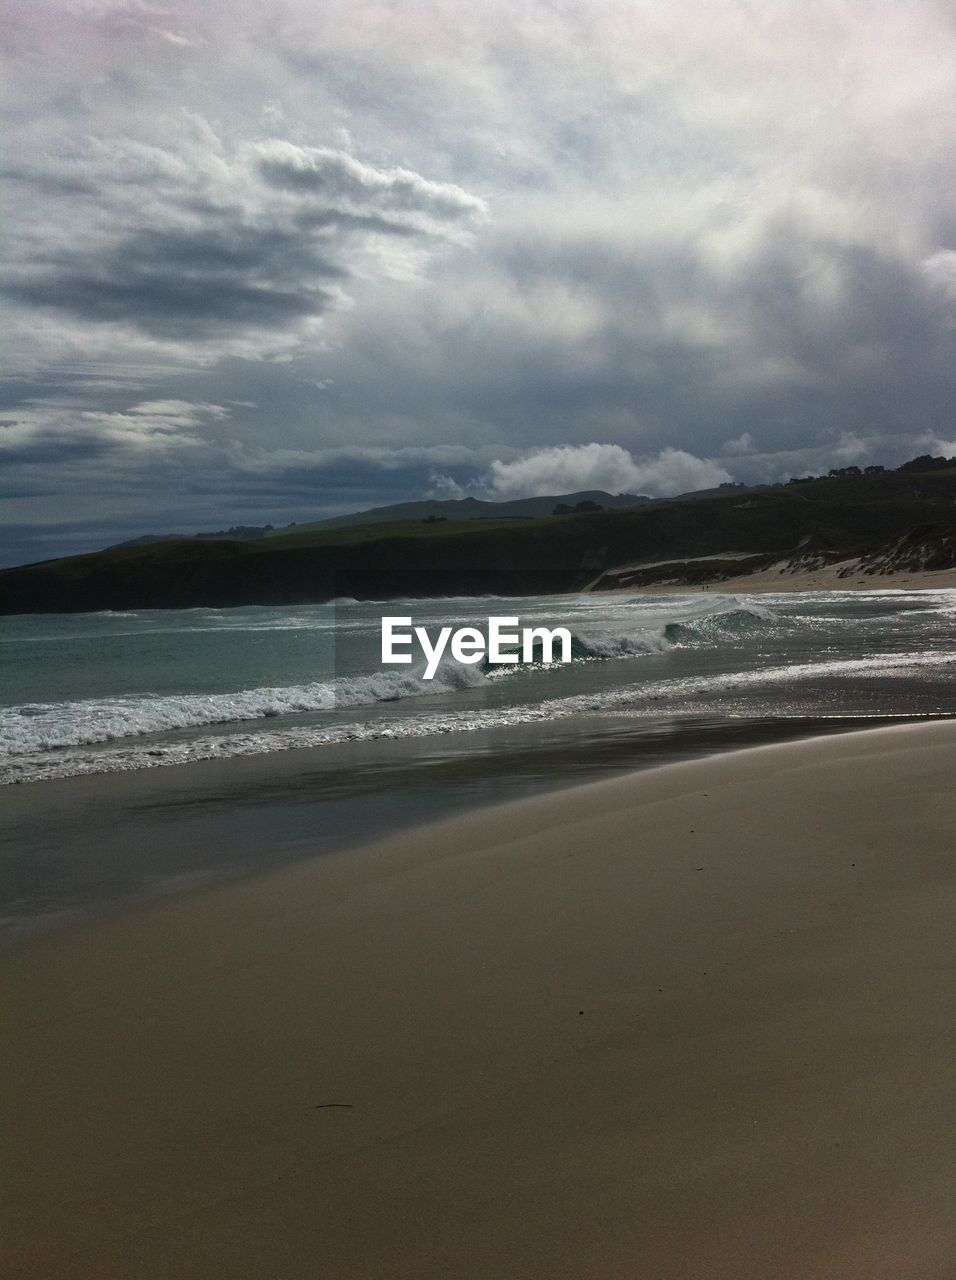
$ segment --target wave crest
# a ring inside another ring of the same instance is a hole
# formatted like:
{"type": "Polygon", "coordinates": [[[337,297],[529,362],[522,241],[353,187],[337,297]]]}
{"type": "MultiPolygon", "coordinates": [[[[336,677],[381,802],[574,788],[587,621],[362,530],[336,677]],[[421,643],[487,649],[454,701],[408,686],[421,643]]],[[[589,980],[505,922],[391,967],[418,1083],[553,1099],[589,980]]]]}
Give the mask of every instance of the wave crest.
{"type": "Polygon", "coordinates": [[[274,718],[283,715],[314,712],[393,701],[416,696],[447,693],[481,684],[484,678],[475,668],[444,662],[432,680],[424,681],[421,668],[342,677],[297,686],[253,689],[220,694],[196,695],[134,696],[48,704],[23,704],[0,711],[0,756],[10,757],[67,747],[99,744],[164,732],[274,718]]]}
{"type": "Polygon", "coordinates": [[[669,623],[664,628],[664,636],[672,643],[683,643],[716,638],[725,638],[740,634],[748,634],[776,620],[774,615],[770,610],[755,604],[746,605],[736,602],[730,606],[714,610],[697,617],[669,623]]]}
{"type": "Polygon", "coordinates": [[[665,633],[666,627],[620,632],[603,631],[582,633],[572,633],[572,659],[602,659],[632,656],[665,651],[672,646],[665,633]]]}

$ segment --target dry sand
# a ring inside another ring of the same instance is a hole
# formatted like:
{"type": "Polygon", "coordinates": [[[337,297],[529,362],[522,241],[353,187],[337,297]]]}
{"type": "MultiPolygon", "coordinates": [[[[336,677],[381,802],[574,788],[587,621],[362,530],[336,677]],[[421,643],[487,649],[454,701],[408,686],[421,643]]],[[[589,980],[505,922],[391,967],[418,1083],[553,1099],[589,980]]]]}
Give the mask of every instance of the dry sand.
{"type": "Polygon", "coordinates": [[[942,1280],[956,1275],[953,988],[956,726],[947,722],[743,751],[481,811],[367,848],[141,910],[4,956],[2,1193],[5,1276],[291,1280],[336,1277],[671,1280],[942,1280]]]}
{"type": "Polygon", "coordinates": [[[921,572],[874,574],[855,572],[848,577],[839,577],[841,564],[809,572],[792,573],[773,568],[757,573],[743,575],[708,584],[647,586],[618,589],[629,594],[646,593],[692,594],[703,591],[738,594],[759,593],[790,593],[824,591],[939,590],[956,588],[956,569],[921,572]]]}

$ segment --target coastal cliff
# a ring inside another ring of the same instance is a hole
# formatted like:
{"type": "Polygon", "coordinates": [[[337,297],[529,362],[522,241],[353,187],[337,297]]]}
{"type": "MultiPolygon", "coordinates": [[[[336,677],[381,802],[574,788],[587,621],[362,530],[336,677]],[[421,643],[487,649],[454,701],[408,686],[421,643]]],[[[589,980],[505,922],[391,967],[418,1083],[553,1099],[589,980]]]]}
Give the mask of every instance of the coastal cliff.
{"type": "Polygon", "coordinates": [[[342,597],[374,599],[490,594],[506,596],[664,584],[694,586],[778,569],[784,575],[812,565],[840,565],[847,573],[875,576],[913,567],[943,569],[956,563],[956,467],[944,471],[836,478],[696,500],[657,502],[629,510],[589,512],[519,520],[423,521],[291,532],[254,541],[179,539],[122,547],[0,571],[0,614],[91,611],[115,609],[315,603],[342,597]]]}

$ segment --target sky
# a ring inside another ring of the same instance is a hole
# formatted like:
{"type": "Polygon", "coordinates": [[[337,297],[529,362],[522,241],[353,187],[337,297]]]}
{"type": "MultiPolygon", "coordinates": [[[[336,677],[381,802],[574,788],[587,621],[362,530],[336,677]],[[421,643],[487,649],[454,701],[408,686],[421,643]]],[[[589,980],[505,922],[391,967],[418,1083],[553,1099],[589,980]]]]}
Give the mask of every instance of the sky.
{"type": "Polygon", "coordinates": [[[948,0],[266,0],[0,0],[0,565],[86,551],[139,534],[306,520],[424,496],[508,498],[595,488],[663,496],[725,482],[770,482],[850,464],[896,464],[921,452],[956,454],[956,11],[948,0]]]}

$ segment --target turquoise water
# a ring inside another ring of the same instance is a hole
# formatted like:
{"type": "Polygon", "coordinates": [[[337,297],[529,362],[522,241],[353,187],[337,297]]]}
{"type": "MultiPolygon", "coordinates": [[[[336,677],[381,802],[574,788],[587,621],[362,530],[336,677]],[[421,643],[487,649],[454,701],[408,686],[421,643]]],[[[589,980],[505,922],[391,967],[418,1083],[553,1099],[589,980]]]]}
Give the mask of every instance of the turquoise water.
{"type": "Polygon", "coordinates": [[[946,715],[956,710],[956,591],[873,591],[787,595],[597,595],[373,603],[14,617],[0,619],[0,782],[29,781],[369,740],[435,737],[599,715],[633,724],[700,716],[737,719],[946,715]],[[423,679],[424,662],[386,669],[381,662],[381,619],[384,613],[409,616],[432,634],[442,625],[486,627],[489,615],[517,616],[523,625],[567,626],[574,634],[576,659],[566,666],[493,669],[443,660],[433,681],[423,679]]]}

